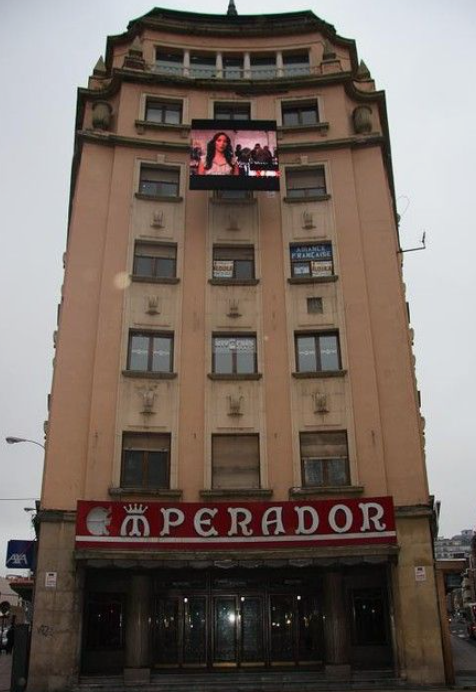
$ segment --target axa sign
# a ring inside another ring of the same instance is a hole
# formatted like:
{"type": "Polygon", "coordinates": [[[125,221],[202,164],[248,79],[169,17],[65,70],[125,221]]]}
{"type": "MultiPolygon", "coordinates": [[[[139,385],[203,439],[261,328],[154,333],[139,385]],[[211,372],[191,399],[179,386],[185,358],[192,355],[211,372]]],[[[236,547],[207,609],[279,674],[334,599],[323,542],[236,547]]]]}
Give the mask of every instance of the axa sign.
{"type": "Polygon", "coordinates": [[[34,567],[35,547],[36,541],[32,540],[9,540],[7,548],[6,567],[10,568],[25,569],[33,569],[34,567]]]}
{"type": "Polygon", "coordinates": [[[236,503],[160,503],[156,502],[138,503],[79,501],[77,509],[76,548],[117,548],[163,550],[175,549],[194,550],[255,548],[260,550],[281,548],[378,543],[396,543],[396,535],[393,503],[390,497],[266,503],[251,502],[236,503]]]}

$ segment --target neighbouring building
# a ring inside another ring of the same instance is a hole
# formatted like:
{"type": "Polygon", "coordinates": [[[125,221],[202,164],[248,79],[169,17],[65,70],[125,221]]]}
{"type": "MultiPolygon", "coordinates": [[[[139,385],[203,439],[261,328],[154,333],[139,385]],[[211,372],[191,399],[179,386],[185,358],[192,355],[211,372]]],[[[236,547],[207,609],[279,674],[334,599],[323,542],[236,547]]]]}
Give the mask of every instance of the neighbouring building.
{"type": "Polygon", "coordinates": [[[207,690],[207,675],[274,680],[285,690],[286,680],[390,678],[415,684],[440,684],[445,678],[433,556],[432,507],[425,467],[424,444],[400,254],[385,96],[357,56],[356,45],[310,11],[240,17],[232,1],[225,16],[156,9],[130,23],[125,33],[108,39],[105,59],[98,62],[86,88],[79,88],[64,285],[60,308],[42,490],[29,687],[32,692],[68,690],[95,676],[113,676],[114,684],[167,685],[168,675],[188,674],[184,684],[207,690]],[[246,122],[277,121],[281,192],[188,190],[191,122],[195,118],[246,122]]]}
{"type": "Polygon", "coordinates": [[[468,559],[471,553],[474,534],[473,530],[465,529],[458,534],[450,538],[446,538],[439,535],[434,544],[435,550],[435,557],[437,560],[448,559],[468,559]]]}

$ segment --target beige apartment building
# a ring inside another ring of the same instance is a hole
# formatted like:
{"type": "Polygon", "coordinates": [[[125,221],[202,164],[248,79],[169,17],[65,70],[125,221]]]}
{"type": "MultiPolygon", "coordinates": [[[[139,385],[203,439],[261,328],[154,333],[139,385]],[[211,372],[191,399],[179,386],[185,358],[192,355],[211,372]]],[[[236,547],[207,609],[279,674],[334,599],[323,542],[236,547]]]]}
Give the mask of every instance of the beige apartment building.
{"type": "Polygon", "coordinates": [[[66,690],[102,679],[110,691],[126,684],[167,690],[169,677],[204,690],[213,675],[232,682],[257,679],[256,689],[287,682],[391,680],[415,685],[444,683],[443,650],[432,554],[432,506],[425,469],[423,432],[402,274],[385,97],[357,56],[356,45],[310,11],[240,17],[231,2],[226,16],[156,9],[130,23],[125,33],[108,38],[105,60],[99,60],[86,88],[79,88],[68,234],[48,429],[29,684],[31,692],[66,690]],[[189,190],[192,119],[228,120],[232,130],[247,122],[276,121],[281,191],[189,190]]]}

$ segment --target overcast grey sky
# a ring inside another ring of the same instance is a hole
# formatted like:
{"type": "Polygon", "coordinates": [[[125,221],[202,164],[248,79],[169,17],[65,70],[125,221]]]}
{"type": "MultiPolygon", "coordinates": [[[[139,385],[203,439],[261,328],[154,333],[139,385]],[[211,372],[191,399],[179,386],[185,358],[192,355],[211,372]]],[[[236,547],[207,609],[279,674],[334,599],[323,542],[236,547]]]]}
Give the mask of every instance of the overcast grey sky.
{"type": "MultiPolygon", "coordinates": [[[[472,0],[393,0],[261,0],[260,14],[310,9],[337,28],[339,35],[356,39],[360,58],[364,58],[379,88],[386,90],[398,204],[402,217],[400,233],[403,248],[418,247],[423,230],[428,238],[426,251],[405,254],[405,277],[415,339],[418,383],[422,393],[422,414],[426,417],[427,463],[431,490],[442,503],[440,534],[451,535],[476,524],[476,497],[474,477],[475,417],[475,273],[473,259],[476,244],[474,215],[476,142],[474,131],[476,100],[474,90],[476,27],[476,2],[472,0]]],[[[23,511],[41,491],[42,448],[29,444],[5,445],[4,436],[14,435],[42,441],[47,397],[51,385],[53,349],[52,340],[62,279],[77,87],[84,86],[100,54],[104,54],[106,35],[122,33],[130,20],[148,12],[155,5],[145,0],[1,0],[0,7],[0,75],[3,95],[0,121],[1,295],[3,337],[0,341],[1,384],[0,419],[0,574],[5,573],[4,560],[7,539],[32,537],[28,513],[23,511]]],[[[209,0],[192,6],[183,0],[163,1],[160,6],[172,9],[224,14],[229,0],[209,0]]],[[[239,14],[255,14],[258,5],[252,0],[235,0],[239,14]]]]}

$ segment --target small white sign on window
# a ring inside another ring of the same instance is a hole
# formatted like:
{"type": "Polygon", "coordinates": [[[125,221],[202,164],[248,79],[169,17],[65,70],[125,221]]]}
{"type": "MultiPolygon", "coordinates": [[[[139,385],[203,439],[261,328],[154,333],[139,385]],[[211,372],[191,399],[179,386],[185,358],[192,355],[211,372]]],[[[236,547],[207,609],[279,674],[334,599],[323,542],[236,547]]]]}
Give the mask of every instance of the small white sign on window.
{"type": "Polygon", "coordinates": [[[55,589],[57,585],[57,572],[46,572],[45,579],[45,588],[51,588],[55,589]]]}
{"type": "Polygon", "coordinates": [[[417,566],[413,569],[415,569],[415,581],[418,582],[422,582],[426,581],[426,567],[424,566],[417,566]]]}

